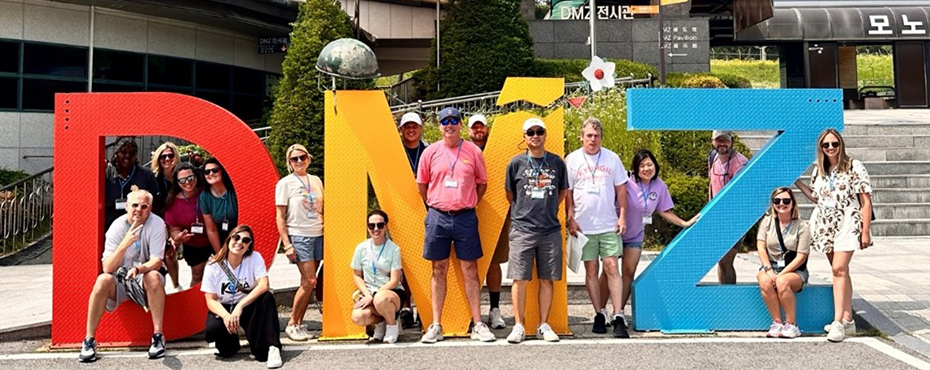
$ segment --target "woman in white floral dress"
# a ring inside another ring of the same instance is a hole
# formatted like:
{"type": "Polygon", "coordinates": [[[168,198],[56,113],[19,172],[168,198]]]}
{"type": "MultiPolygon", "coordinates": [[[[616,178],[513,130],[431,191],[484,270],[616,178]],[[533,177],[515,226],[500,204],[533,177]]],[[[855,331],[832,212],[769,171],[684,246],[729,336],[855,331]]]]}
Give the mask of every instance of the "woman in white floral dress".
{"type": "Polygon", "coordinates": [[[799,181],[795,183],[805,196],[817,204],[811,215],[810,228],[812,236],[811,250],[826,253],[832,267],[835,312],[834,321],[826,326],[824,330],[829,333],[827,339],[832,342],[841,342],[847,334],[856,332],[852,314],[852,283],[848,272],[849,264],[855,250],[868,248],[872,244],[870,231],[872,210],[871,194],[872,190],[867,172],[861,161],[850,159],[846,153],[844,140],[838,131],[832,128],[824,131],[818,139],[817,162],[811,177],[811,183],[809,187],[799,181]]]}

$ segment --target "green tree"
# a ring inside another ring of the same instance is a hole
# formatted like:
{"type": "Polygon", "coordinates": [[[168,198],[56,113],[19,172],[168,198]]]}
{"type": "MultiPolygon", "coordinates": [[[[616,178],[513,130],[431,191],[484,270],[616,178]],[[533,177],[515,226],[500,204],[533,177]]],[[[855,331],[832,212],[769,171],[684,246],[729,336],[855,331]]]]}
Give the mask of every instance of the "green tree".
{"type": "Polygon", "coordinates": [[[274,89],[274,106],[270,120],[271,132],[268,140],[273,159],[280,169],[285,169],[285,152],[288,146],[294,143],[300,143],[306,146],[313,156],[310,171],[321,175],[324,162],[323,154],[324,98],[321,89],[327,84],[318,85],[319,72],[315,68],[318,55],[329,42],[344,37],[351,37],[352,31],[349,18],[340,8],[337,2],[330,0],[308,0],[300,5],[298,17],[294,23],[289,50],[282,67],[283,77],[274,89]]]}
{"type": "Polygon", "coordinates": [[[424,79],[421,87],[426,91],[428,98],[441,98],[500,90],[506,78],[512,76],[530,76],[533,71],[533,43],[526,23],[521,14],[521,0],[455,0],[440,23],[440,67],[436,69],[436,40],[432,42],[429,64],[422,74],[424,79]]]}

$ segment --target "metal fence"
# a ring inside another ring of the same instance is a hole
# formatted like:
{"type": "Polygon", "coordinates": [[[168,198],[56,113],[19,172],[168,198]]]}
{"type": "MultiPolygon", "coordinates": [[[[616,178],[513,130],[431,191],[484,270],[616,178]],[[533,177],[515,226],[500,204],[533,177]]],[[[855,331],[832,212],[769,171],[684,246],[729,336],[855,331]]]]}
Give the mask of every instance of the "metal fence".
{"type": "Polygon", "coordinates": [[[0,255],[7,255],[18,251],[28,246],[33,242],[44,237],[50,233],[52,228],[53,208],[53,167],[28,177],[0,188],[0,255]]]}

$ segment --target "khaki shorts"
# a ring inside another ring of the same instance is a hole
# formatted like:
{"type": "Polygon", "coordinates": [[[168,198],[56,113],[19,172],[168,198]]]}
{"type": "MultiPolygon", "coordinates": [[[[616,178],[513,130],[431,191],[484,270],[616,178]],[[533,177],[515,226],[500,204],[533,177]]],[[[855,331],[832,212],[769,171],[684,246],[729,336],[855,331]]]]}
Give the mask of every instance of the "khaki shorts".
{"type": "Polygon", "coordinates": [[[494,264],[499,264],[508,262],[509,258],[509,235],[511,228],[512,220],[508,217],[507,217],[504,224],[495,250],[492,256],[491,263],[494,264]]]}
{"type": "Polygon", "coordinates": [[[546,234],[522,232],[513,228],[508,236],[511,246],[508,267],[508,278],[519,281],[531,281],[534,262],[536,266],[537,277],[542,280],[553,281],[558,281],[562,279],[562,264],[563,256],[561,231],[557,230],[546,234]]]}
{"type": "Polygon", "coordinates": [[[618,235],[613,231],[597,234],[583,234],[589,239],[582,249],[582,261],[595,261],[599,258],[616,257],[621,255],[622,247],[622,243],[618,235]]]}

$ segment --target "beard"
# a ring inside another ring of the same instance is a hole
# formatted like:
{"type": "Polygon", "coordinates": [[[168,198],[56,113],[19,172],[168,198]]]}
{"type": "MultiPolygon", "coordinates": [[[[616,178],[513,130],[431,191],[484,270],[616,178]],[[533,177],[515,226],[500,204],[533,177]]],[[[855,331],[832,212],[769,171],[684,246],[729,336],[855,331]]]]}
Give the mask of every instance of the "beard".
{"type": "Polygon", "coordinates": [[[725,155],[729,154],[731,149],[729,147],[725,146],[719,146],[715,148],[717,149],[716,150],[719,155],[725,155]]]}

